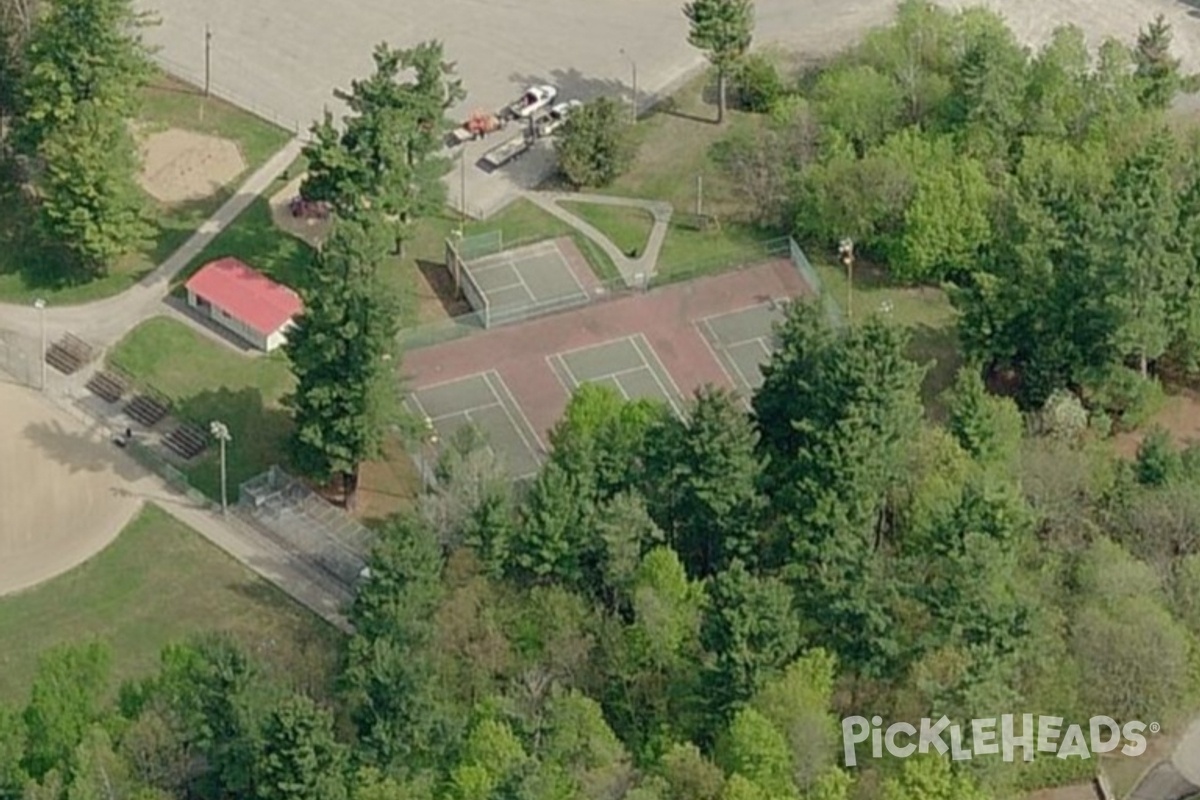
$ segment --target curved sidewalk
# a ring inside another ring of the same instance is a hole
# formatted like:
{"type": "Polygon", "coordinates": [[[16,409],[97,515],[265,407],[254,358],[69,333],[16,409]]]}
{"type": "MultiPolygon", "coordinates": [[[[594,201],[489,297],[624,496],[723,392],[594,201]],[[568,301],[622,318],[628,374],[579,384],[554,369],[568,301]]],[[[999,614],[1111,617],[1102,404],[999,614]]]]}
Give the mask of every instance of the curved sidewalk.
{"type": "Polygon", "coordinates": [[[606,195],[578,193],[529,191],[522,195],[557,218],[577,229],[600,247],[611,259],[628,286],[645,286],[656,273],[657,261],[674,209],[669,203],[606,195]],[[561,206],[560,202],[586,203],[637,208],[648,212],[654,217],[654,223],[646,245],[640,257],[632,259],[620,251],[606,235],[590,224],[561,206]]]}
{"type": "MultiPolygon", "coordinates": [[[[182,270],[228,225],[232,222],[295,161],[304,145],[304,139],[297,136],[253,173],[223,205],[178,249],[152,272],[128,290],[116,296],[84,304],[67,306],[49,306],[44,310],[47,333],[50,338],[56,338],[68,331],[101,348],[109,346],[144,319],[163,312],[161,301],[170,293],[172,279],[182,270]]],[[[29,306],[0,303],[0,327],[28,337],[40,337],[41,313],[29,306]]]]}

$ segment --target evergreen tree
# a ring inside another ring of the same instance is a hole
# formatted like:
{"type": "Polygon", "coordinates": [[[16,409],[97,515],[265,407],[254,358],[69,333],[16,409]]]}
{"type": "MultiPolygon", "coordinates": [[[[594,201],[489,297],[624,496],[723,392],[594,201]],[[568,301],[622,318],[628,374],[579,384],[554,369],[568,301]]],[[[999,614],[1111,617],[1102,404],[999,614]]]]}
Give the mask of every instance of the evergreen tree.
{"type": "Polygon", "coordinates": [[[346,756],[344,748],[334,737],[332,718],[328,712],[317,707],[309,698],[299,695],[283,698],[266,717],[255,765],[255,797],[259,800],[343,800],[347,797],[346,780],[346,756]]]}
{"type": "Polygon", "coordinates": [[[1141,102],[1144,107],[1150,109],[1165,109],[1170,105],[1180,86],[1180,60],[1171,54],[1172,28],[1160,13],[1146,28],[1139,30],[1134,55],[1136,67],[1136,77],[1140,85],[1141,102]]]}
{"type": "Polygon", "coordinates": [[[389,423],[395,418],[397,386],[392,355],[397,329],[396,305],[377,275],[386,253],[386,231],[377,214],[366,212],[339,218],[300,294],[305,304],[285,347],[298,383],[289,403],[294,412],[295,428],[292,441],[295,463],[306,475],[319,480],[341,477],[344,502],[352,505],[361,463],[377,455],[389,423]]]}
{"type": "Polygon", "coordinates": [[[694,0],[684,5],[684,14],[690,23],[689,44],[704,51],[718,72],[718,111],[717,124],[723,122],[726,109],[727,80],[734,67],[748,51],[751,45],[754,27],[754,9],[753,0],[694,0]]]}

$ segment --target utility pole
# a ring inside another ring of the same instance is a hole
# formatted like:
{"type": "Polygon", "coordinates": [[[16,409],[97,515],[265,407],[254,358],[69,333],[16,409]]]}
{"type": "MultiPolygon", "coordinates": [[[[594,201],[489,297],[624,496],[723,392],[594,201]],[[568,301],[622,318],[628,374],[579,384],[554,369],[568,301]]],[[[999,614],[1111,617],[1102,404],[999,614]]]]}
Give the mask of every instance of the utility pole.
{"type": "Polygon", "coordinates": [[[206,98],[210,96],[211,86],[211,49],[212,33],[210,27],[206,23],[205,30],[205,72],[204,95],[206,98]]]}
{"type": "Polygon", "coordinates": [[[631,120],[632,124],[636,124],[638,120],[638,115],[639,105],[637,67],[636,61],[622,48],[619,52],[630,61],[632,73],[632,103],[631,120]]]}
{"type": "Polygon", "coordinates": [[[47,389],[47,365],[46,361],[47,349],[47,340],[45,312],[46,306],[46,301],[41,298],[37,298],[34,302],[34,307],[39,311],[40,329],[40,389],[44,394],[47,389]]]}
{"type": "Polygon", "coordinates": [[[466,153],[465,148],[460,155],[460,225],[459,230],[460,236],[465,235],[465,225],[467,216],[466,205],[466,153]]]}
{"type": "Polygon", "coordinates": [[[703,217],[703,190],[702,175],[697,175],[696,186],[697,184],[697,190],[696,213],[697,217],[703,217]]]}
{"type": "Polygon", "coordinates": [[[848,320],[852,325],[853,321],[853,280],[854,246],[853,241],[849,238],[843,238],[839,244],[838,250],[840,259],[846,268],[848,281],[847,298],[847,314],[848,320]]]}
{"type": "Polygon", "coordinates": [[[213,420],[210,425],[210,430],[213,436],[218,440],[220,449],[221,508],[223,515],[227,513],[228,506],[227,499],[227,476],[226,445],[232,439],[227,425],[222,422],[213,420]]]}

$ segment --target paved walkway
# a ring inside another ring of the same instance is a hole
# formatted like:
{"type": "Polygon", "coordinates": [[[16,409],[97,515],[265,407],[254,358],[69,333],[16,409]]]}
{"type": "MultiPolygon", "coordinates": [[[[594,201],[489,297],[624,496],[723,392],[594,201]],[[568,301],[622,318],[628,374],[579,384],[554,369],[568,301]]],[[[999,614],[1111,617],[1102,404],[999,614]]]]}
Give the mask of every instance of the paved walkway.
{"type": "Polygon", "coordinates": [[[666,236],[674,208],[668,203],[605,195],[555,192],[530,192],[523,193],[526,198],[551,214],[575,228],[597,244],[611,259],[628,286],[646,285],[655,275],[659,253],[666,236]],[[561,206],[560,202],[589,203],[644,209],[654,217],[654,223],[647,243],[639,258],[632,259],[618,249],[607,236],[590,224],[561,206]]]}

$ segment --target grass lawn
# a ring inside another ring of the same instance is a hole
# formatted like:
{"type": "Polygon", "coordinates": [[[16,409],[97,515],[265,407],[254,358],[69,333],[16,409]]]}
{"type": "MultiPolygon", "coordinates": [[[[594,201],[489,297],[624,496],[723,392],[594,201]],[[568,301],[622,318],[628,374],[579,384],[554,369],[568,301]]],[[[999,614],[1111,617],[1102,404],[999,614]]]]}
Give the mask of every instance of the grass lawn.
{"type": "MultiPolygon", "coordinates": [[[[952,385],[956,373],[962,362],[956,331],[957,313],[943,290],[929,287],[908,287],[891,285],[880,271],[858,266],[854,274],[853,301],[854,316],[858,319],[877,313],[886,313],[890,319],[909,329],[911,338],[910,355],[919,363],[930,365],[922,389],[922,396],[928,413],[935,419],[941,420],[945,411],[940,395],[952,385]]],[[[831,294],[845,315],[849,301],[849,284],[844,268],[822,261],[817,253],[807,252],[823,283],[824,291],[831,294]]]]}
{"type": "Polygon", "coordinates": [[[670,202],[676,211],[659,259],[657,282],[663,283],[689,279],[762,258],[764,241],[778,237],[778,232],[761,231],[740,221],[746,218],[744,204],[731,190],[729,181],[711,159],[711,148],[734,129],[762,124],[764,117],[730,108],[722,125],[715,124],[715,108],[704,98],[711,80],[703,75],[682,88],[666,105],[640,121],[633,132],[639,148],[633,165],[603,193],[670,202]],[[699,231],[693,221],[699,203],[701,212],[719,219],[719,227],[699,231]]]}
{"type": "MultiPolygon", "coordinates": [[[[138,325],[110,353],[108,361],[131,375],[143,385],[151,387],[172,400],[179,415],[206,428],[210,421],[217,418],[228,425],[233,439],[227,449],[228,486],[233,487],[274,465],[286,463],[285,444],[291,427],[290,416],[279,404],[294,382],[285,356],[281,353],[258,357],[244,356],[173,319],[157,316],[138,325]]],[[[219,461],[216,448],[212,449],[185,471],[193,486],[210,497],[219,497],[219,461]]]]}
{"type": "Polygon", "coordinates": [[[561,202],[559,205],[592,225],[608,237],[619,250],[627,254],[634,253],[634,257],[640,256],[644,249],[654,224],[654,216],[643,209],[584,202],[561,202]]]}
{"type": "Polygon", "coordinates": [[[81,303],[120,293],[138,281],[184,242],[234,191],[237,184],[288,141],[292,134],[216,98],[203,98],[196,89],[159,73],[143,91],[143,107],[137,122],[142,130],[152,132],[174,127],[226,137],[236,142],[248,165],[246,170],[218,193],[202,200],[172,205],[161,204],[146,195],[147,209],[153,229],[150,239],[137,250],[113,264],[106,275],[89,280],[70,267],[60,250],[38,241],[32,213],[12,190],[0,191],[0,301],[28,303],[40,295],[53,304],[81,303]]]}
{"type": "Polygon", "coordinates": [[[0,702],[23,704],[27,699],[40,653],[57,645],[99,640],[109,646],[116,682],[149,674],[156,668],[162,646],[196,633],[216,630],[230,633],[280,677],[322,694],[329,690],[341,634],[160,509],[148,505],[111,546],[76,569],[41,586],[0,600],[0,640],[6,643],[0,654],[0,702]]]}

